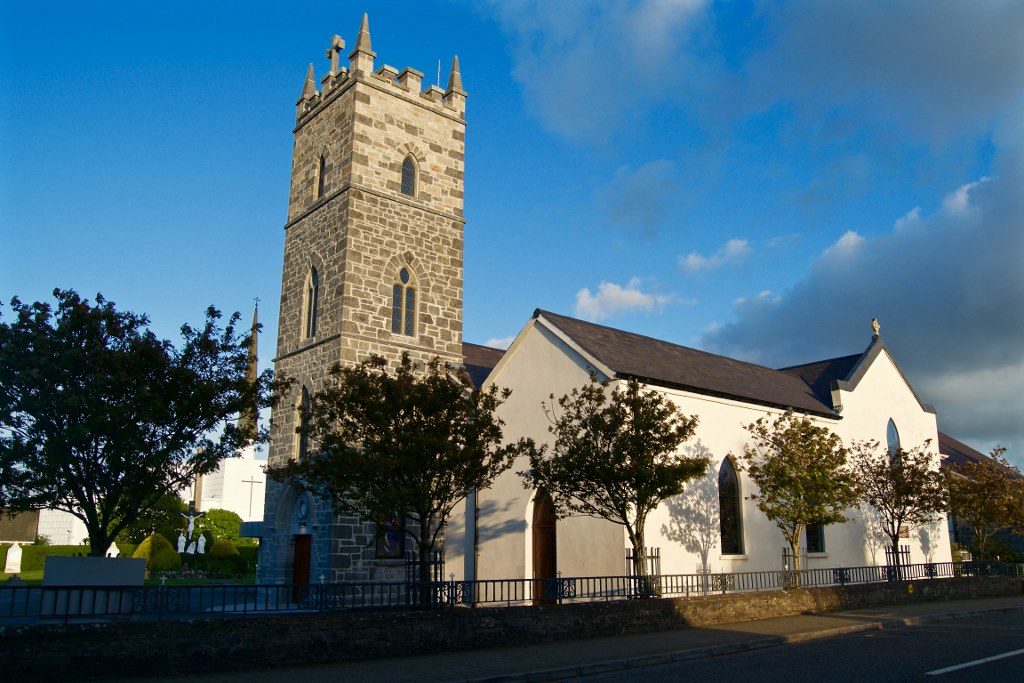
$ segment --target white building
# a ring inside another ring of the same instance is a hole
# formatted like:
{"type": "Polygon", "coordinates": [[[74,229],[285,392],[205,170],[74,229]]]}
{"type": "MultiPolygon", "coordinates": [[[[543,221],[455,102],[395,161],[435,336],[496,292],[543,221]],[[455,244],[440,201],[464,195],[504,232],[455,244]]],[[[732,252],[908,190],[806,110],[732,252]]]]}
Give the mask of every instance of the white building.
{"type": "Polygon", "coordinates": [[[198,510],[225,509],[236,513],[245,521],[263,520],[266,477],[264,470],[265,460],[256,459],[254,448],[245,449],[236,457],[228,458],[222,461],[217,471],[201,477],[198,488],[199,498],[198,510]]]}
{"type": "MultiPolygon", "coordinates": [[[[898,441],[906,449],[930,441],[938,468],[936,416],[932,408],[922,403],[877,334],[863,353],[777,370],[538,310],[487,375],[486,383],[513,389],[510,399],[499,409],[508,441],[530,436],[539,444],[552,442],[541,402],[587,384],[591,371],[614,384],[634,379],[672,399],[685,414],[700,417],[695,436],[683,446],[690,454],[710,457],[709,480],[690,484],[686,493],[664,502],[647,520],[646,545],[661,548],[661,573],[694,573],[704,566],[694,535],[710,538],[707,568],[716,573],[781,569],[784,539],[780,531],[748,498],[753,485],[729,458],[741,455],[750,435],[743,427],[766,415],[779,415],[789,408],[836,432],[847,445],[856,440],[898,441]],[[721,524],[723,516],[736,524],[721,524]]],[[[619,575],[625,571],[625,550],[629,545],[623,527],[601,519],[578,517],[555,520],[538,492],[525,489],[517,472],[528,468],[527,462],[518,462],[489,488],[467,502],[466,513],[450,521],[446,536],[447,570],[475,579],[619,575]]],[[[858,511],[852,510],[847,523],[812,529],[806,568],[867,565],[883,560],[858,511]]],[[[950,548],[946,526],[939,522],[907,534],[912,562],[950,561],[950,548]]]]}

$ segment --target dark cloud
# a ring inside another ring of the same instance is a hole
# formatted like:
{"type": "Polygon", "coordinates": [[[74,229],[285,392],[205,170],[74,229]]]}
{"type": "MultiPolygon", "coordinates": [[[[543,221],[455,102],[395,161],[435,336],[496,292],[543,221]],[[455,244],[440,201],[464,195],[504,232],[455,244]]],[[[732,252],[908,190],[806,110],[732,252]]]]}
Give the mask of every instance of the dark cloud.
{"type": "Polygon", "coordinates": [[[668,213],[669,203],[680,187],[674,164],[666,160],[657,160],[635,168],[624,166],[619,168],[613,181],[597,190],[598,203],[605,213],[610,224],[627,232],[649,238],[654,236],[668,213]]]}
{"type": "Polygon", "coordinates": [[[765,297],[747,300],[734,311],[735,320],[710,331],[702,341],[708,349],[778,366],[860,351],[869,340],[869,320],[877,316],[883,325],[883,336],[925,399],[934,402],[940,410],[940,424],[953,433],[981,440],[985,445],[1000,441],[1024,448],[1024,411],[1020,397],[1024,389],[1024,239],[1024,150],[1016,148],[1000,156],[997,175],[952,191],[943,205],[924,217],[919,209],[896,221],[891,231],[869,239],[850,231],[811,264],[808,276],[777,300],[765,297]]]}
{"type": "Polygon", "coordinates": [[[898,3],[824,2],[820,0],[799,0],[770,6],[766,13],[774,35],[767,48],[753,57],[749,66],[752,81],[771,89],[764,98],[792,97],[811,109],[823,109],[845,103],[865,106],[876,115],[901,122],[906,127],[937,140],[984,131],[994,123],[1014,115],[1024,104],[1024,5],[1017,0],[937,3],[930,0],[907,0],[898,3]]]}

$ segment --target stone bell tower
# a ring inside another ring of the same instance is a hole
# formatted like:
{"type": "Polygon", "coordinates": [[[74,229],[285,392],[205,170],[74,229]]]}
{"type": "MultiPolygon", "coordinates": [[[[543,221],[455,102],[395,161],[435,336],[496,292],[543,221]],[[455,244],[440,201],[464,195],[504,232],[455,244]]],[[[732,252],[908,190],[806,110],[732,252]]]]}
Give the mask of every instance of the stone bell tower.
{"type": "MultiPolygon", "coordinates": [[[[454,364],[462,363],[463,240],[463,172],[466,98],[456,57],[445,89],[422,85],[423,73],[408,67],[400,71],[386,64],[375,69],[368,19],[365,14],[346,67],[339,63],[346,42],[335,34],[326,52],[330,68],[317,85],[312,63],[309,67],[297,106],[288,215],[286,226],[275,372],[293,380],[292,399],[283,401],[272,414],[269,461],[272,466],[304,454],[307,444],[295,433],[301,406],[321,385],[332,365],[356,363],[375,353],[396,362],[404,351],[420,362],[436,357],[454,364]]],[[[260,582],[293,583],[387,578],[401,561],[381,553],[373,526],[333,515],[328,503],[284,485],[268,483],[260,566],[260,582]]]]}

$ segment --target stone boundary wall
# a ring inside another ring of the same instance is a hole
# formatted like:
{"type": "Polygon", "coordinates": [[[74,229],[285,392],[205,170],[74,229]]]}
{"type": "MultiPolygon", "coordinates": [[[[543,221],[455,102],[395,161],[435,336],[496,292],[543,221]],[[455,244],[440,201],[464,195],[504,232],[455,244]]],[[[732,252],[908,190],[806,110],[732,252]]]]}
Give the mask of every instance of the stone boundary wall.
{"type": "Polygon", "coordinates": [[[648,599],[531,607],[462,608],[431,611],[341,613],[317,615],[288,615],[191,621],[143,622],[95,625],[39,625],[0,628],[0,661],[6,671],[31,671],[34,678],[53,680],[69,678],[150,676],[322,663],[647,632],[679,628],[709,626],[765,618],[894,604],[1022,594],[1022,582],[1012,577],[930,579],[896,584],[878,584],[683,598],[648,599]]]}

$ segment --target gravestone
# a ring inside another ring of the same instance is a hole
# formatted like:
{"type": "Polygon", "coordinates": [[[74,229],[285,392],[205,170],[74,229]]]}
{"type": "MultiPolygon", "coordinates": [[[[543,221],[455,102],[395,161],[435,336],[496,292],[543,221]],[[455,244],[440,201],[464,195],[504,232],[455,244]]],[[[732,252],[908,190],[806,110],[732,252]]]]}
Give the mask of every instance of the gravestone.
{"type": "Polygon", "coordinates": [[[22,555],[23,552],[18,542],[14,542],[12,546],[8,550],[5,563],[4,573],[13,574],[17,574],[21,573],[22,555]]]}

